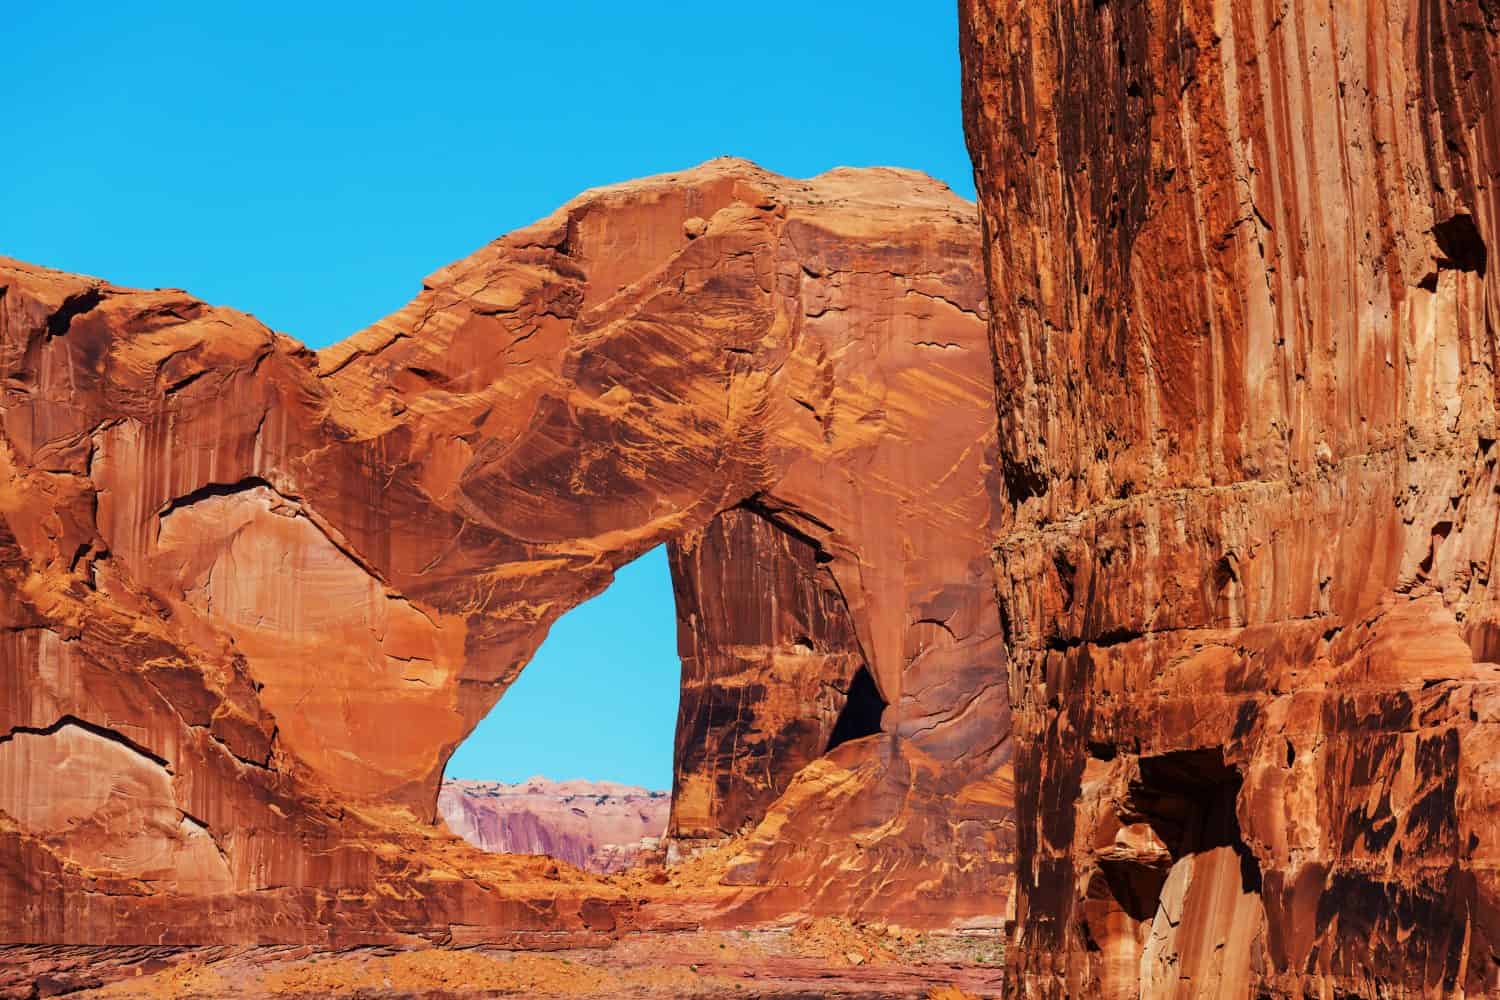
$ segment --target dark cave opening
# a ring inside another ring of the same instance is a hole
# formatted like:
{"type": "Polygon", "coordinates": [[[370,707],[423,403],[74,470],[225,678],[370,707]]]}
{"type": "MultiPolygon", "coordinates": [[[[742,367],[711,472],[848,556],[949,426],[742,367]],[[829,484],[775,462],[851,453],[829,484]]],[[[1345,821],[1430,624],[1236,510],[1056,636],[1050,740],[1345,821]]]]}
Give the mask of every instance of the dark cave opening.
{"type": "Polygon", "coordinates": [[[1131,781],[1121,817],[1122,822],[1144,822],[1167,850],[1166,858],[1132,860],[1120,858],[1101,861],[1100,867],[1122,909],[1137,921],[1149,921],[1154,915],[1171,866],[1184,858],[1224,847],[1231,848],[1238,859],[1239,882],[1242,892],[1261,893],[1261,876],[1256,858],[1242,839],[1235,809],[1242,780],[1237,770],[1225,762],[1221,750],[1212,748],[1173,752],[1140,758],[1137,780],[1131,781]]]}
{"type": "Polygon", "coordinates": [[[1130,784],[1130,801],[1165,844],[1174,860],[1220,847],[1231,847],[1239,858],[1242,885],[1245,892],[1261,892],[1259,865],[1241,837],[1235,806],[1243,779],[1235,768],[1225,762],[1221,749],[1214,748],[1173,752],[1139,759],[1139,780],[1130,784]]]}
{"type": "Polygon", "coordinates": [[[1128,797],[1122,802],[1121,823],[1145,823],[1166,853],[1162,856],[1118,857],[1100,861],[1100,868],[1119,906],[1135,921],[1152,921],[1172,868],[1183,860],[1223,848],[1231,849],[1235,858],[1240,892],[1258,894],[1263,890],[1258,862],[1242,838],[1235,807],[1243,780],[1236,768],[1226,762],[1218,747],[1140,757],[1137,777],[1128,784],[1128,797]]]}
{"type": "Polygon", "coordinates": [[[1487,247],[1472,214],[1457,214],[1438,224],[1432,230],[1441,258],[1438,265],[1456,270],[1475,273],[1481,277],[1485,277],[1487,266],[1487,247]]]}
{"type": "Polygon", "coordinates": [[[1168,995],[1180,981],[1213,981],[1217,992],[1202,995],[1245,995],[1254,939],[1265,921],[1260,868],[1240,829],[1236,808],[1243,777],[1219,747],[1167,752],[1138,758],[1112,818],[1119,825],[1112,842],[1098,857],[1098,879],[1090,883],[1083,931],[1088,948],[1108,955],[1104,992],[1146,996],[1168,995]]]}
{"type": "Polygon", "coordinates": [[[879,733],[881,729],[881,719],[887,706],[867,668],[862,665],[852,679],[848,690],[846,702],[837,719],[829,740],[827,751],[831,751],[843,743],[879,733]]]}

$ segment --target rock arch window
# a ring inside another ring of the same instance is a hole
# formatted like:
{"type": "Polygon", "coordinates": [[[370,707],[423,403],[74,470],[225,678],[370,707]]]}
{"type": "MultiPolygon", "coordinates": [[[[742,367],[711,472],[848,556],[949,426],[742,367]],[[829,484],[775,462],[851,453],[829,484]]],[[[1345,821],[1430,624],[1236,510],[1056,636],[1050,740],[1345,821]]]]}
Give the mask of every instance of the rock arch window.
{"type": "Polygon", "coordinates": [[[606,591],[560,618],[537,654],[448,764],[438,808],[452,831],[489,850],[548,854],[585,868],[611,871],[665,852],[659,840],[713,841],[748,829],[761,820],[803,767],[845,743],[878,735],[887,705],[865,661],[846,603],[818,541],[756,501],[748,501],[621,569],[606,591]]]}
{"type": "Polygon", "coordinates": [[[674,603],[665,550],[659,546],[619,570],[608,589],[560,618],[516,681],[448,761],[438,807],[451,831],[488,850],[551,855],[585,869],[614,872],[656,849],[668,819],[679,678],[674,603]]]}

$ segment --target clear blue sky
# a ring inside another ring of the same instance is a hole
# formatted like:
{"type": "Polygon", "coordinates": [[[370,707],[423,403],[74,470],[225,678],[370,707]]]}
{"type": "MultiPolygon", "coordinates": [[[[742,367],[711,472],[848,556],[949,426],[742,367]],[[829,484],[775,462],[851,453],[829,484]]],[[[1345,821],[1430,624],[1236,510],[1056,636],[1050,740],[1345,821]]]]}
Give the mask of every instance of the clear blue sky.
{"type": "Polygon", "coordinates": [[[450,761],[447,776],[516,782],[540,773],[556,779],[578,778],[613,780],[669,791],[680,666],[676,650],[676,619],[665,547],[658,547],[620,570],[609,589],[563,616],[516,682],[450,761]]]}
{"type": "MultiPolygon", "coordinates": [[[[720,155],[744,156],[785,174],[805,177],[839,165],[897,165],[925,170],[972,198],[972,176],[962,140],[955,7],[951,0],[761,0],[753,4],[499,0],[483,3],[197,3],[19,3],[7,10],[0,88],[5,154],[0,159],[0,254],[139,286],[180,286],[211,302],[236,306],[315,347],[331,343],[405,303],[430,271],[545,213],[585,188],[683,167],[720,155]]],[[[669,788],[676,671],[665,560],[657,552],[596,602],[561,622],[529,671],[471,740],[488,749],[458,758],[464,775],[610,778],[669,788]],[[595,613],[660,629],[665,641],[615,642],[604,659],[571,619],[595,613]]]]}

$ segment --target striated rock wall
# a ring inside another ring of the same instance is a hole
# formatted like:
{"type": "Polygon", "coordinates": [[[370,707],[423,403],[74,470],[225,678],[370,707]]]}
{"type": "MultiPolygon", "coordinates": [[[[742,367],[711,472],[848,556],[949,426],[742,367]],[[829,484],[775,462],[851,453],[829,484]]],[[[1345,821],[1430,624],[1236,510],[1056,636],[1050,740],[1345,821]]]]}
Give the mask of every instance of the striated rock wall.
{"type": "Polygon", "coordinates": [[[0,938],[33,941],[386,939],[404,934],[482,936],[518,929],[610,929],[655,919],[621,889],[466,850],[430,832],[446,758],[516,677],[557,617],[608,584],[614,569],[655,545],[673,540],[688,668],[690,710],[680,723],[679,827],[708,835],[746,829],[728,880],[693,912],[742,919],[810,911],[903,916],[905,923],[992,919],[1006,907],[1011,848],[1007,678],[989,562],[995,430],[976,213],[944,187],[911,171],[841,170],[800,183],[738,161],[715,161],[695,170],[600,190],[434,274],[408,308],[317,354],[240,313],[169,290],[135,291],[10,261],[0,265],[0,938]],[[863,722],[834,739],[847,702],[889,706],[863,722]],[[69,768],[119,776],[123,784],[53,782],[69,768]]]}
{"type": "Polygon", "coordinates": [[[465,780],[444,780],[438,797],[438,811],[450,831],[485,851],[546,855],[589,871],[610,873],[626,869],[656,847],[666,832],[671,800],[666,793],[613,783],[576,780],[554,782],[539,777],[519,784],[465,780]]]}
{"type": "Polygon", "coordinates": [[[1500,514],[1495,372],[1500,280],[1493,256],[1500,240],[1500,9],[1486,0],[1375,0],[1367,3],[1041,0],[961,0],[965,117],[985,228],[1004,494],[994,569],[1011,664],[1018,784],[1017,935],[1011,953],[1015,987],[1037,997],[1478,995],[1500,990],[1500,786],[1492,772],[1500,737],[1500,606],[1490,588],[1500,514]]]}

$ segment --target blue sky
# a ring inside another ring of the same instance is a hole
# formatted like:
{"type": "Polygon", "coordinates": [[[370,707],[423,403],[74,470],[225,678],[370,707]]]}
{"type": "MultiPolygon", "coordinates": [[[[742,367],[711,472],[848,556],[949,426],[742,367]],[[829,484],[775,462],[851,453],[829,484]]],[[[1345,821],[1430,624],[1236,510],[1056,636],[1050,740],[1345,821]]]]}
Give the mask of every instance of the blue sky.
{"type": "MultiPolygon", "coordinates": [[[[430,271],[549,211],[585,188],[685,167],[719,155],[741,155],[787,175],[808,176],[839,165],[897,165],[925,170],[972,198],[972,177],[962,141],[955,3],[837,0],[716,4],[501,0],[485,3],[198,3],[16,5],[8,13],[0,82],[6,154],[0,158],[0,254],[139,286],[180,286],[211,302],[235,306],[316,347],[336,341],[410,300],[430,271]]],[[[561,621],[537,660],[454,761],[465,776],[610,778],[669,788],[676,671],[670,588],[659,551],[592,603],[561,621]],[[596,614],[607,622],[658,627],[665,641],[613,642],[604,658],[573,619],[596,614]]]]}
{"type": "Polygon", "coordinates": [[[658,547],[621,569],[610,589],[563,616],[511,689],[449,761],[448,777],[518,782],[539,773],[557,779],[581,777],[619,781],[670,791],[679,665],[676,650],[676,620],[665,547],[658,547]]]}

